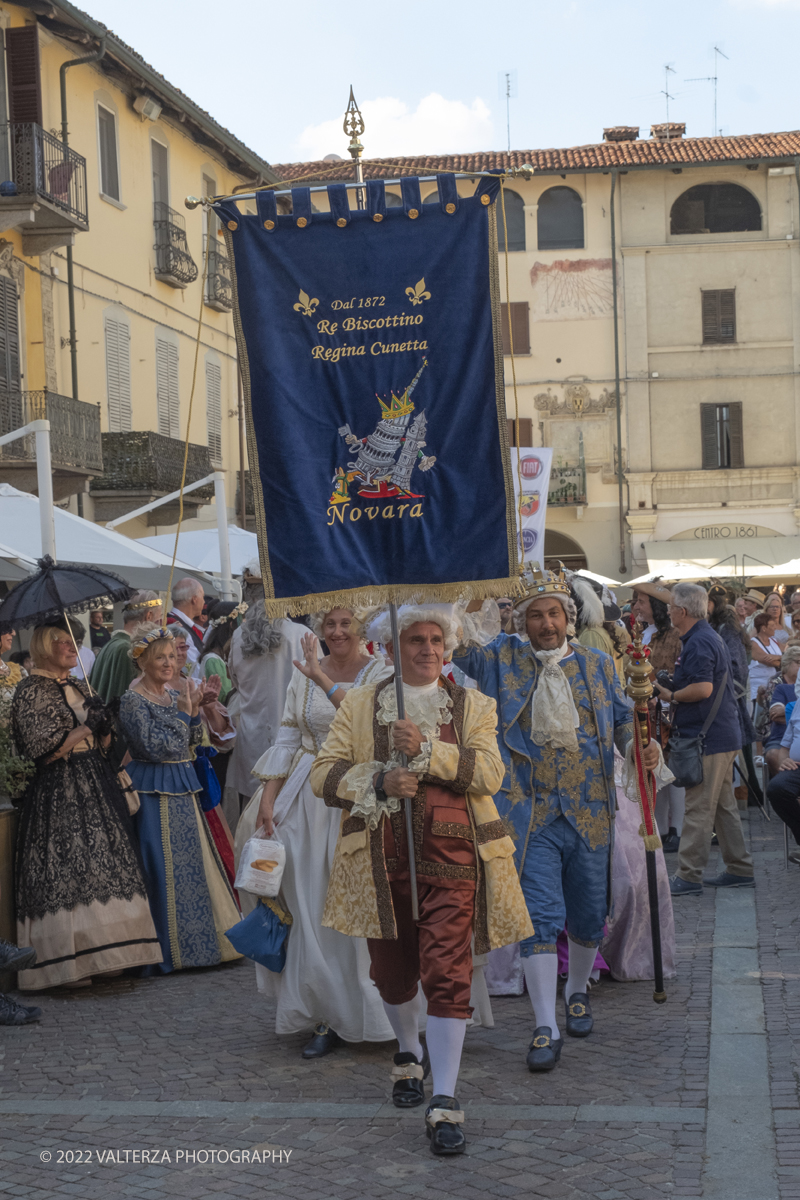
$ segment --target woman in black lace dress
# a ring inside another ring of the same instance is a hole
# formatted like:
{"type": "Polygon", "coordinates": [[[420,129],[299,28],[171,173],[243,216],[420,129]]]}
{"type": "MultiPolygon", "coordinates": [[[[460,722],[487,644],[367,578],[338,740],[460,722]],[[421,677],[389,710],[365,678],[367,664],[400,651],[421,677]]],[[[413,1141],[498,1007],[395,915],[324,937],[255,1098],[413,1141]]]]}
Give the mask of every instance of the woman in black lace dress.
{"type": "Polygon", "coordinates": [[[36,948],[36,965],[19,973],[19,988],[29,990],[91,982],[91,976],[162,961],[162,957],[150,910],[126,799],[100,748],[111,729],[111,718],[97,698],[92,698],[85,683],[69,676],[77,657],[67,626],[36,628],[30,645],[35,668],[18,686],[12,704],[12,730],[19,754],[34,761],[37,769],[24,798],[17,841],[16,880],[18,943],[36,948]]]}

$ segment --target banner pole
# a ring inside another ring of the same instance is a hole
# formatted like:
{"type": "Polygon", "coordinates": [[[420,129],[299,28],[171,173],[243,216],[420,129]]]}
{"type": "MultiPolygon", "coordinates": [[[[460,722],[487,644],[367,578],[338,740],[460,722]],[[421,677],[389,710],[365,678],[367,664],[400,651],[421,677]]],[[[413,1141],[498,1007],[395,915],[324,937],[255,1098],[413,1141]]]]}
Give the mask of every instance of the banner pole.
{"type": "MultiPolygon", "coordinates": [[[[404,797],[403,802],[408,853],[412,911],[412,918],[416,923],[419,919],[419,911],[413,823],[413,798],[404,797]]],[[[396,701],[399,720],[405,720],[405,713],[402,672],[397,615],[397,606],[390,602],[389,607],[394,654],[396,701]]],[[[406,754],[400,754],[400,763],[405,768],[409,764],[406,754]]]]}

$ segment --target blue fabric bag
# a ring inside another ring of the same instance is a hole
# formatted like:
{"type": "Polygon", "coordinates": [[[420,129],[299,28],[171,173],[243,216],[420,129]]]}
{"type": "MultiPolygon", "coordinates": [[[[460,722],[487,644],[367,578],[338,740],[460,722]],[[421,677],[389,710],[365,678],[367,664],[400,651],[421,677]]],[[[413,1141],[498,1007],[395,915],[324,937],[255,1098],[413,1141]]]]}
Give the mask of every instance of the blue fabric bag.
{"type": "Polygon", "coordinates": [[[279,973],[284,969],[286,960],[286,944],[292,917],[274,900],[263,898],[254,910],[236,925],[226,932],[226,936],[236,951],[271,971],[279,973]]]}

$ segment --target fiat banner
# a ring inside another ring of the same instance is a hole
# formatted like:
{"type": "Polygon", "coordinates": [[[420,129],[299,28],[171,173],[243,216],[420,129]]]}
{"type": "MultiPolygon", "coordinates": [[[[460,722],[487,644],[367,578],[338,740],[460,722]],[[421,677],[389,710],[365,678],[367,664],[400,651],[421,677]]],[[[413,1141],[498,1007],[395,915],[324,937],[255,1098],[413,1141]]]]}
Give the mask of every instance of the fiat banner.
{"type": "Polygon", "coordinates": [[[547,501],[553,452],[551,448],[523,448],[518,451],[515,447],[510,449],[515,495],[515,505],[517,512],[518,539],[521,539],[524,561],[538,561],[543,569],[545,554],[544,550],[547,501]]]}

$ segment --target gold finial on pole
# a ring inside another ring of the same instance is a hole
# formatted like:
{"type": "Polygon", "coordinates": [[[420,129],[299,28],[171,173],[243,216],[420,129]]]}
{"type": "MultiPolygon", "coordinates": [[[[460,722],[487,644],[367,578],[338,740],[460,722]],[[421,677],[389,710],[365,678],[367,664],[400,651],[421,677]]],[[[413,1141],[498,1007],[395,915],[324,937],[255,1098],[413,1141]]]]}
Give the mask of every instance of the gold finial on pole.
{"type": "MultiPolygon", "coordinates": [[[[354,163],[354,180],[359,183],[363,183],[363,169],[361,159],[364,147],[359,140],[365,129],[365,123],[354,96],[353,88],[351,84],[349,100],[344,118],[343,127],[344,133],[351,138],[347,149],[354,163]]],[[[356,193],[358,208],[363,210],[364,206],[363,191],[359,188],[356,193]]]]}

